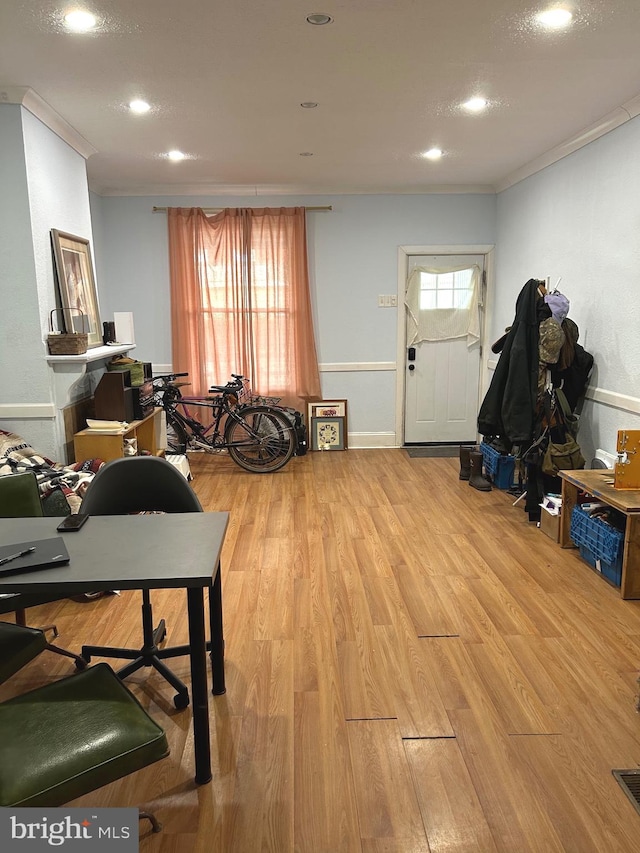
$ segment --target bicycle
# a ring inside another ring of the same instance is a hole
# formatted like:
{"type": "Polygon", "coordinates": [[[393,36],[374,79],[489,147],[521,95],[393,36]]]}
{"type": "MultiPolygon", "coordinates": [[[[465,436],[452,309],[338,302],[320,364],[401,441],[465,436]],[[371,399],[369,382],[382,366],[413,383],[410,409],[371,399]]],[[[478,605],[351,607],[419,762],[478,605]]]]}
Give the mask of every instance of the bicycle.
{"type": "Polygon", "coordinates": [[[208,390],[213,396],[183,396],[176,381],[189,377],[185,372],[153,377],[154,401],[165,410],[167,425],[167,444],[170,451],[183,455],[189,449],[215,453],[227,450],[232,460],[242,468],[253,473],[267,473],[279,470],[291,459],[296,449],[296,436],[290,420],[278,409],[268,405],[254,404],[239,404],[240,399],[246,394],[244,377],[232,373],[232,379],[223,386],[213,386],[208,390]],[[195,415],[194,409],[207,409],[211,414],[211,423],[203,424],[195,415]]]}

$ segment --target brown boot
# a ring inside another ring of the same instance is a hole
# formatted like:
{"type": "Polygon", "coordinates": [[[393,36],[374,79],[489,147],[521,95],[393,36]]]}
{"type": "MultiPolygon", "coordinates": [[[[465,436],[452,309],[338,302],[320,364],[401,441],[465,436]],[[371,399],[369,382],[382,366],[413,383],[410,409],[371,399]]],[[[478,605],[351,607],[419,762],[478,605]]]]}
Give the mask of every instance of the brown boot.
{"type": "Polygon", "coordinates": [[[470,456],[470,452],[476,448],[466,446],[468,447],[460,446],[459,450],[460,462],[460,470],[459,479],[467,481],[470,479],[471,469],[470,456]]]}
{"type": "Polygon", "coordinates": [[[491,483],[483,476],[483,456],[482,452],[472,450],[470,453],[470,472],[469,485],[481,491],[490,491],[492,488],[491,483]]]}

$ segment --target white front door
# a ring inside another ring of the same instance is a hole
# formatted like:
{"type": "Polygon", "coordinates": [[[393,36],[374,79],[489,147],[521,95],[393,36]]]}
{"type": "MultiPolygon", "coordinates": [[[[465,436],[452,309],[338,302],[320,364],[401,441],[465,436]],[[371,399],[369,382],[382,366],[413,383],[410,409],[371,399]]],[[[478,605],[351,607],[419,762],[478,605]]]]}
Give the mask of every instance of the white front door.
{"type": "Polygon", "coordinates": [[[410,255],[408,259],[407,282],[411,281],[413,312],[407,311],[405,329],[405,392],[404,443],[474,443],[476,439],[479,395],[481,340],[469,345],[467,336],[437,340],[412,340],[414,336],[439,337],[447,333],[442,324],[446,309],[446,322],[455,324],[457,310],[471,310],[477,319],[477,329],[482,330],[483,324],[480,315],[483,291],[484,255],[410,255]],[[474,271],[477,276],[477,288],[473,291],[474,271]],[[421,328],[421,333],[416,333],[416,324],[421,328]],[[443,272],[452,268],[456,272],[443,272]]]}

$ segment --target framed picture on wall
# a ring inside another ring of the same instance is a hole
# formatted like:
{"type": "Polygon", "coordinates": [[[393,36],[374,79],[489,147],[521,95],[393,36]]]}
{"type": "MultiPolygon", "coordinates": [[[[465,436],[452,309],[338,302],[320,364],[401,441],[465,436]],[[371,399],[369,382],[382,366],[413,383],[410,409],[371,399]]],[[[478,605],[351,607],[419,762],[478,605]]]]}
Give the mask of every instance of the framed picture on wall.
{"type": "Polygon", "coordinates": [[[60,296],[65,328],[67,332],[88,332],[88,347],[102,346],[103,342],[98,303],[89,240],[53,229],[51,233],[55,269],[60,296]]]}

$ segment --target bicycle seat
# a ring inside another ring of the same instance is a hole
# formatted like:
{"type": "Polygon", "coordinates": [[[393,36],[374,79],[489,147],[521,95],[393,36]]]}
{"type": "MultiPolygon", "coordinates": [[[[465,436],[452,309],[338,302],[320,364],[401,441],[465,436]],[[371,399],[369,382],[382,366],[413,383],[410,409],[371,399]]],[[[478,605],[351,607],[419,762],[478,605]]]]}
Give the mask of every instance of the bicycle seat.
{"type": "Polygon", "coordinates": [[[235,393],[240,389],[238,385],[232,384],[234,385],[218,386],[211,386],[208,390],[210,394],[212,392],[218,394],[231,394],[235,393]]]}

